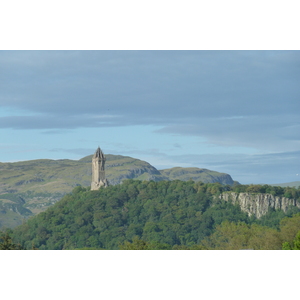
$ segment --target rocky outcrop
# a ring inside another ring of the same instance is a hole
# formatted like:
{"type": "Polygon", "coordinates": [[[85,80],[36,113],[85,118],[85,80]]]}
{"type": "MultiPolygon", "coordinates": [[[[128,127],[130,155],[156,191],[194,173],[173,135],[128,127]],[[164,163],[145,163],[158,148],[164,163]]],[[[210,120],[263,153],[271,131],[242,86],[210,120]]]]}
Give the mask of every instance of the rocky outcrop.
{"type": "Polygon", "coordinates": [[[42,182],[45,180],[41,178],[34,178],[32,179],[26,180],[22,180],[15,183],[16,186],[29,184],[32,183],[38,182],[42,182]]]}
{"type": "Polygon", "coordinates": [[[282,209],[285,213],[290,206],[297,206],[300,210],[300,202],[294,199],[290,199],[285,197],[274,196],[270,194],[254,193],[243,193],[227,192],[220,194],[219,198],[226,201],[232,201],[233,204],[239,204],[242,211],[246,212],[249,216],[254,215],[258,218],[264,215],[268,212],[269,208],[272,208],[276,210],[282,209]]]}
{"type": "Polygon", "coordinates": [[[7,210],[13,211],[15,213],[22,216],[26,217],[32,215],[32,212],[28,209],[23,206],[25,202],[21,197],[18,197],[22,200],[18,201],[13,201],[6,199],[0,199],[0,209],[2,213],[6,213],[7,210]]]}

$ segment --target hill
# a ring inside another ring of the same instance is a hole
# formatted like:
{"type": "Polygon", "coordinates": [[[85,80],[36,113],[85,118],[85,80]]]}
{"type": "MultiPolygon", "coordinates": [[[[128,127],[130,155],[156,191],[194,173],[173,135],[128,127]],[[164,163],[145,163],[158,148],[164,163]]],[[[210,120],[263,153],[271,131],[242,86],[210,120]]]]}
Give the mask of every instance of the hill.
{"type": "MultiPolygon", "coordinates": [[[[65,194],[69,193],[77,186],[90,186],[92,172],[91,168],[92,154],[79,160],[70,160],[66,159],[58,160],[43,159],[11,163],[0,163],[0,227],[13,227],[22,223],[24,218],[42,212],[62,198],[65,194]],[[25,210],[20,209],[21,205],[25,210]]],[[[175,168],[168,170],[158,170],[147,162],[137,159],[125,156],[117,155],[106,155],[106,177],[111,185],[115,185],[120,183],[125,179],[148,180],[158,181],[179,179],[184,180],[192,179],[196,181],[211,182],[218,182],[231,185],[234,183],[230,175],[205,169],[191,168],[175,168]]]]}
{"type": "Polygon", "coordinates": [[[160,170],[160,172],[162,175],[170,180],[180,180],[185,181],[189,180],[200,181],[204,183],[211,183],[218,182],[225,185],[227,184],[229,185],[233,185],[234,183],[230,175],[224,173],[220,173],[218,172],[205,169],[195,168],[187,168],[175,167],[175,168],[160,170]]]}
{"type": "Polygon", "coordinates": [[[288,187],[294,187],[299,188],[300,186],[300,181],[297,181],[293,182],[284,183],[276,184],[270,184],[273,186],[288,187]]]}
{"type": "MultiPolygon", "coordinates": [[[[20,244],[23,248],[30,249],[34,246],[39,249],[79,249],[83,248],[100,249],[130,249],[133,243],[141,245],[147,245],[148,249],[183,249],[187,248],[202,249],[242,249],[246,248],[261,249],[280,249],[284,241],[291,242],[300,228],[300,216],[294,215],[300,211],[297,207],[292,207],[287,213],[280,210],[271,210],[259,219],[242,211],[240,205],[219,199],[219,195],[237,191],[235,187],[223,186],[218,183],[207,183],[188,181],[162,181],[156,182],[150,181],[126,180],[123,184],[112,186],[95,191],[80,187],[76,187],[71,194],[66,195],[63,199],[45,211],[31,218],[24,224],[14,229],[10,233],[15,243],[20,244]],[[281,220],[288,216],[288,221],[281,220]]],[[[280,190],[270,187],[261,187],[268,188],[271,193],[279,194],[294,193],[299,199],[300,193],[296,189],[280,190]]],[[[253,191],[253,186],[241,186],[247,192],[253,191]]]]}

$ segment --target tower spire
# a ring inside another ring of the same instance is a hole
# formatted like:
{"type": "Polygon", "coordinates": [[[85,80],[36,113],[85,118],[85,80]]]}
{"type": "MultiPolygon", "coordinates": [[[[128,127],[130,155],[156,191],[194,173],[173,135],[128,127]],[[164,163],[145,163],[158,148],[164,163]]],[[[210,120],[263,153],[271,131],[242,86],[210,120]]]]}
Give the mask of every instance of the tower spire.
{"type": "Polygon", "coordinates": [[[106,178],[105,177],[105,163],[106,159],[99,145],[92,159],[92,177],[91,190],[98,190],[100,187],[104,186],[104,187],[108,186],[108,182],[106,178]]]}

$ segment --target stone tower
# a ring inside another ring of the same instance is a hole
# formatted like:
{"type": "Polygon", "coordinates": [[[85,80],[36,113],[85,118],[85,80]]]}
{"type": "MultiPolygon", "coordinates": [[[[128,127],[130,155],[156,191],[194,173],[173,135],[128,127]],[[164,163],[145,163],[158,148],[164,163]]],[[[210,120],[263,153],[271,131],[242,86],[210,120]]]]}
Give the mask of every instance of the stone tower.
{"type": "Polygon", "coordinates": [[[92,177],[91,190],[97,190],[101,187],[104,186],[104,187],[108,186],[108,182],[106,178],[105,177],[105,161],[106,159],[103,153],[100,148],[99,146],[92,159],[92,177]]]}

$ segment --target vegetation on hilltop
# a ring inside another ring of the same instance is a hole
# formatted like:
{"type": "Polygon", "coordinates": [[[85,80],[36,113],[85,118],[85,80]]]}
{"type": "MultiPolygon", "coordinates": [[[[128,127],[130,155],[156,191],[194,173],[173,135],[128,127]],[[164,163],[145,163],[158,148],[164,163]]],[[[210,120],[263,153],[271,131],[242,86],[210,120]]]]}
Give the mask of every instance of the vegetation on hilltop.
{"type": "Polygon", "coordinates": [[[251,217],[241,211],[240,207],[231,203],[219,200],[216,196],[223,192],[230,191],[267,192],[277,195],[285,195],[289,194],[299,200],[300,194],[300,189],[253,185],[247,186],[224,186],[218,183],[206,183],[190,181],[162,181],[158,182],[150,181],[126,180],[121,184],[93,191],[88,188],[76,187],[71,194],[66,195],[63,199],[45,211],[30,219],[24,224],[9,232],[15,244],[19,244],[26,249],[34,247],[40,249],[170,249],[280,249],[285,241],[293,247],[293,242],[300,228],[300,215],[294,214],[300,211],[295,208],[286,213],[279,211],[272,211],[262,220],[251,217]]]}

